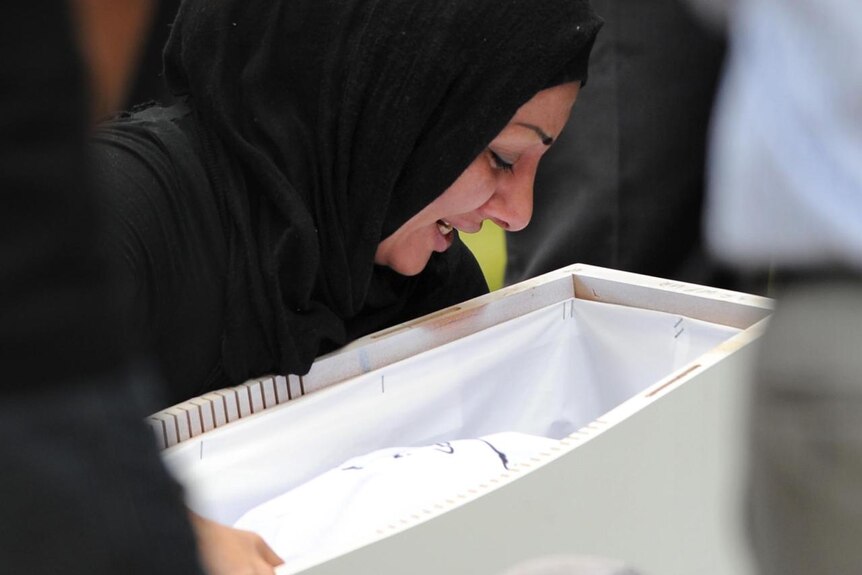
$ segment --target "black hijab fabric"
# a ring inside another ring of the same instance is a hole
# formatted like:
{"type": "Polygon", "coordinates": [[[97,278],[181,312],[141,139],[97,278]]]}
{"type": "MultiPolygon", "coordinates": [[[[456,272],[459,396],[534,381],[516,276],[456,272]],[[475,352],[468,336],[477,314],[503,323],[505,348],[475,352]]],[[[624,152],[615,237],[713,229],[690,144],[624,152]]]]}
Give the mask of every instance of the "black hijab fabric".
{"type": "Polygon", "coordinates": [[[186,96],[195,115],[209,179],[219,199],[229,254],[222,364],[230,382],[267,372],[305,373],[318,352],[426,309],[410,305],[420,294],[428,306],[438,285],[461,284],[464,299],[485,290],[478,267],[458,240],[445,254],[435,254],[423,274],[407,279],[372,264],[378,243],[442,193],[510,120],[518,108],[539,91],[562,82],[585,79],[590,48],[601,23],[585,0],[284,0],[188,0],[182,5],[165,52],[166,77],[174,94],[186,96]]]}

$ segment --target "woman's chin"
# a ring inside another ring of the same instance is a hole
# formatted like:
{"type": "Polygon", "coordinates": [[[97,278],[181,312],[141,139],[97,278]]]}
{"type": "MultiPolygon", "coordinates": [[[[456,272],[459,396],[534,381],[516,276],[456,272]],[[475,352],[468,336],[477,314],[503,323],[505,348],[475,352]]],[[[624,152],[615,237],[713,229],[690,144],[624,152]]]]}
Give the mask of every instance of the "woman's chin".
{"type": "Polygon", "coordinates": [[[408,258],[403,258],[393,262],[388,266],[395,272],[405,276],[413,276],[417,275],[423,271],[427,265],[432,253],[428,252],[424,257],[420,256],[408,258]]]}

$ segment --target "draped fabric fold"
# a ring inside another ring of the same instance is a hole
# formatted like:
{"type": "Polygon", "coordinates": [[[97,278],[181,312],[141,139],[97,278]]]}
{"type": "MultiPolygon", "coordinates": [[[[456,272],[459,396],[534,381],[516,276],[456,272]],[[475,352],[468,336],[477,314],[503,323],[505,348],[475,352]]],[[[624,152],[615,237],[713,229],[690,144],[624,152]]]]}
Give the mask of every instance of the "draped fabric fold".
{"type": "Polygon", "coordinates": [[[584,0],[445,0],[422,2],[399,0],[186,0],[180,10],[165,52],[166,77],[173,92],[186,97],[194,114],[208,176],[219,202],[229,253],[222,363],[229,380],[236,382],[266,371],[304,373],[318,353],[387,324],[479,294],[486,289],[476,262],[458,240],[445,254],[436,254],[424,272],[414,278],[403,278],[372,264],[377,244],[444,191],[497,134],[521,106],[541,89],[567,81],[585,80],[589,52],[601,22],[584,0]]]}

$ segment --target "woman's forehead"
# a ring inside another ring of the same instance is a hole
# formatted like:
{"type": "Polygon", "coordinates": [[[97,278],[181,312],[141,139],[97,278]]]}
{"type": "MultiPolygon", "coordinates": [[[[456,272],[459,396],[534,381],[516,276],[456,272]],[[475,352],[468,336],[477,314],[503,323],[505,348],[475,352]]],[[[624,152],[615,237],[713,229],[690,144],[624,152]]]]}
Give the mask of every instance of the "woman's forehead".
{"type": "Polygon", "coordinates": [[[573,82],[544,90],[538,93],[518,109],[514,116],[504,129],[501,135],[512,135],[524,132],[531,133],[548,145],[555,139],[567,121],[570,112],[579,91],[579,84],[573,82]]]}

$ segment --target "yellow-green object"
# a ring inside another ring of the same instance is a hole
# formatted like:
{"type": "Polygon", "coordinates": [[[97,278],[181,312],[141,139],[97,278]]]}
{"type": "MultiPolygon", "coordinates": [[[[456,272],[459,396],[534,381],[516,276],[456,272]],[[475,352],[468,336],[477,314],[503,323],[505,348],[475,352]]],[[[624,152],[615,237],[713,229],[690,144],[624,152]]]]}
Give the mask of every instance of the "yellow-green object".
{"type": "Polygon", "coordinates": [[[490,222],[486,221],[480,231],[474,234],[461,233],[460,237],[478,260],[489,287],[493,291],[503,286],[506,262],[505,233],[500,227],[490,222]]]}

